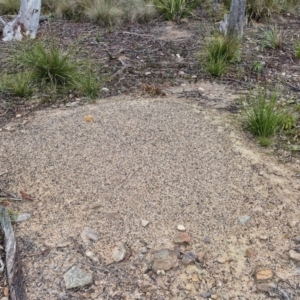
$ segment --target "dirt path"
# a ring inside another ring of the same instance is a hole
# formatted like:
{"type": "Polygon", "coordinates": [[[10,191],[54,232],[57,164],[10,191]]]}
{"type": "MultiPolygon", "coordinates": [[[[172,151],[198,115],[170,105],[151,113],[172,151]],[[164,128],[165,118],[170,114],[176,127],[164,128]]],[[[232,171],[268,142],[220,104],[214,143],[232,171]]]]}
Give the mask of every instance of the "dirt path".
{"type": "MultiPolygon", "coordinates": [[[[300,248],[291,239],[299,235],[299,182],[294,173],[247,142],[230,114],[219,110],[229,105],[224,96],[227,92],[223,86],[204,84],[205,96],[195,101],[178,98],[180,90],[173,90],[174,95],[158,99],[129,96],[102,100],[95,104],[64,109],[38,111],[25,125],[22,119],[9,124],[11,131],[0,131],[0,169],[9,171],[0,178],[12,192],[23,190],[34,197],[34,201],[14,204],[12,209],[31,213],[31,219],[15,225],[24,268],[28,299],[204,299],[269,299],[270,295],[278,299],[299,299],[299,262],[289,259],[289,250],[300,248]],[[179,232],[176,227],[181,224],[185,227],[189,244],[179,245],[181,252],[199,253],[199,263],[184,265],[180,257],[178,266],[164,272],[150,269],[153,251],[166,248],[174,249],[173,239],[179,232]],[[86,287],[67,290],[63,276],[73,265],[92,275],[92,283],[86,287]],[[117,245],[122,261],[116,264],[113,254],[117,245]],[[94,122],[85,122],[87,115],[94,117],[94,122]],[[83,233],[85,226],[91,229],[90,234],[83,233]],[[141,220],[146,220],[150,223],[144,227],[141,220]],[[261,282],[256,280],[262,272],[261,282]]],[[[196,86],[185,87],[185,91],[197,92],[196,86]]]]}

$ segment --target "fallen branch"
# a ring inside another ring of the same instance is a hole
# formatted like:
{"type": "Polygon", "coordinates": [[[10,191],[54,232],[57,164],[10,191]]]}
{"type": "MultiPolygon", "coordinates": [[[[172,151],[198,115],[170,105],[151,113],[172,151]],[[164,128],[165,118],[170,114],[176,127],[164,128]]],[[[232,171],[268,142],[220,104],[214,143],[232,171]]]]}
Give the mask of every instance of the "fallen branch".
{"type": "Polygon", "coordinates": [[[6,264],[7,276],[10,293],[10,300],[26,300],[26,298],[23,286],[22,273],[21,264],[14,233],[11,223],[10,219],[9,214],[6,208],[0,206],[1,226],[4,234],[5,240],[6,264]]]}

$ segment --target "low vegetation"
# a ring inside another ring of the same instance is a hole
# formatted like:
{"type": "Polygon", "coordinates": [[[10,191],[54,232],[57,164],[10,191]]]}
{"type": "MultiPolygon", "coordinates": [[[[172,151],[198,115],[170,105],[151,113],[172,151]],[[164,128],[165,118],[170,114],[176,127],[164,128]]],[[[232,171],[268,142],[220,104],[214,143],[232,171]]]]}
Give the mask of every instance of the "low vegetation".
{"type": "Polygon", "coordinates": [[[225,37],[221,35],[217,34],[217,35],[207,39],[204,49],[204,53],[200,57],[200,63],[204,64],[204,69],[210,74],[214,76],[220,77],[225,74],[231,64],[238,61],[240,57],[240,47],[241,45],[239,40],[237,39],[225,37]]]}
{"type": "Polygon", "coordinates": [[[244,123],[247,130],[248,130],[254,135],[258,137],[259,143],[263,146],[269,146],[271,139],[275,134],[281,130],[289,130],[296,126],[296,119],[288,110],[284,109],[278,104],[278,100],[279,96],[278,92],[270,92],[264,88],[258,88],[255,95],[251,92],[246,99],[245,114],[245,119],[244,123]]]}
{"type": "Polygon", "coordinates": [[[5,74],[0,77],[0,81],[3,83],[0,87],[0,91],[9,94],[21,97],[27,97],[31,95],[33,91],[40,92],[44,91],[48,89],[53,92],[64,93],[69,89],[73,89],[78,94],[89,97],[93,99],[99,95],[100,81],[91,69],[89,62],[74,60],[73,48],[62,49],[55,39],[45,39],[38,41],[28,41],[23,43],[13,50],[11,50],[9,63],[10,69],[10,73],[5,74]]]}

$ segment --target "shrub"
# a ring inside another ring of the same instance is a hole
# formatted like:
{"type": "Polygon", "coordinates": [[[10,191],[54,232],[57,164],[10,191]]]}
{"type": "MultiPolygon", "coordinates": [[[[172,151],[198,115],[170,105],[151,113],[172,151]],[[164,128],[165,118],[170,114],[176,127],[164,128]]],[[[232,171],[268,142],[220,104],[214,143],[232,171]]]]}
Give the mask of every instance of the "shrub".
{"type": "Polygon", "coordinates": [[[85,10],[85,16],[90,20],[102,26],[112,26],[121,23],[124,12],[122,10],[118,1],[110,0],[92,0],[86,5],[85,10]]]}
{"type": "Polygon", "coordinates": [[[10,93],[19,97],[27,97],[31,95],[33,91],[32,78],[32,74],[29,72],[19,72],[21,73],[6,75],[4,79],[5,87],[9,93],[10,93]]]}
{"type": "Polygon", "coordinates": [[[9,14],[14,15],[12,14],[17,14],[20,8],[20,0],[0,0],[0,14],[3,15],[9,14]]]}
{"type": "Polygon", "coordinates": [[[263,48],[276,49],[282,48],[284,41],[284,36],[283,31],[279,30],[276,25],[275,27],[270,27],[270,28],[266,30],[263,36],[263,41],[262,46],[263,48]]]}
{"type": "Polygon", "coordinates": [[[228,38],[221,36],[215,36],[208,41],[205,46],[203,58],[204,66],[206,71],[212,75],[217,76],[221,76],[225,73],[228,68],[229,64],[239,60],[240,52],[240,42],[238,39],[228,38]]]}
{"type": "Polygon", "coordinates": [[[264,139],[262,138],[269,138],[273,136],[279,130],[285,127],[286,121],[290,118],[290,114],[281,108],[277,105],[278,95],[274,92],[270,95],[266,89],[259,89],[256,97],[250,95],[248,99],[248,105],[245,109],[245,116],[246,114],[245,124],[246,128],[254,135],[260,137],[262,142],[264,139]]]}
{"type": "Polygon", "coordinates": [[[193,10],[198,4],[198,0],[153,0],[153,3],[160,14],[164,16],[167,20],[175,21],[185,17],[190,14],[193,10]]]}

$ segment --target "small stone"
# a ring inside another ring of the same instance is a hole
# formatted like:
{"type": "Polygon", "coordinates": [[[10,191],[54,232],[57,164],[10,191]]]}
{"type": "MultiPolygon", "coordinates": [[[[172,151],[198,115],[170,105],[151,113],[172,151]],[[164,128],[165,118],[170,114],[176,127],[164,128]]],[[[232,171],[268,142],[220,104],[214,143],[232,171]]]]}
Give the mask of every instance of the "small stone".
{"type": "Polygon", "coordinates": [[[265,270],[261,270],[257,271],[255,277],[256,275],[256,280],[261,281],[268,280],[272,278],[273,276],[273,271],[269,269],[263,269],[265,270]]]}
{"type": "Polygon", "coordinates": [[[157,271],[158,270],[162,270],[166,271],[170,269],[178,266],[178,261],[176,252],[168,249],[163,249],[154,252],[152,258],[152,269],[157,271]]]}
{"type": "Polygon", "coordinates": [[[90,273],[85,272],[78,267],[76,266],[72,266],[64,275],[64,280],[66,285],[66,289],[71,289],[85,286],[91,284],[92,284],[92,274],[90,273]]]}
{"type": "Polygon", "coordinates": [[[226,254],[222,256],[218,258],[217,257],[217,262],[221,263],[222,264],[226,263],[226,262],[230,261],[230,259],[226,254]]]}
{"type": "Polygon", "coordinates": [[[247,248],[245,252],[245,256],[248,258],[253,258],[257,256],[257,251],[255,249],[251,248],[247,248]]]}
{"type": "Polygon", "coordinates": [[[289,253],[289,257],[292,259],[300,262],[300,253],[297,252],[293,250],[290,250],[289,253]]]}
{"type": "Polygon", "coordinates": [[[193,76],[190,78],[195,79],[197,78],[197,75],[191,75],[193,76]]]}
{"type": "Polygon", "coordinates": [[[256,285],[256,289],[261,292],[265,292],[267,293],[271,291],[271,287],[267,284],[265,283],[261,283],[256,285]]]}
{"type": "Polygon", "coordinates": [[[213,295],[212,294],[210,298],[213,299],[218,299],[218,295],[214,294],[213,295]]]}
{"type": "Polygon", "coordinates": [[[182,225],[178,225],[177,229],[180,231],[185,231],[186,230],[184,226],[182,225]]]}
{"type": "Polygon", "coordinates": [[[262,241],[267,241],[269,237],[265,235],[262,235],[258,238],[262,241]]]}
{"type": "Polygon", "coordinates": [[[124,244],[125,243],[118,243],[116,247],[114,248],[113,252],[112,257],[114,260],[114,261],[118,262],[122,261],[125,257],[126,252],[126,248],[124,244]]]}
{"type": "Polygon", "coordinates": [[[22,116],[22,114],[18,114],[17,113],[16,118],[21,118],[22,116]]]}
{"type": "Polygon", "coordinates": [[[200,280],[198,275],[197,274],[193,274],[191,279],[192,279],[193,282],[199,282],[200,280]]]}
{"type": "Polygon", "coordinates": [[[205,89],[201,87],[199,87],[198,90],[200,93],[204,93],[205,91],[205,89]]]}
{"type": "Polygon", "coordinates": [[[203,242],[206,243],[211,243],[211,240],[209,236],[205,236],[207,237],[204,237],[203,242]]]}
{"type": "Polygon", "coordinates": [[[99,237],[97,233],[92,229],[88,227],[85,227],[81,234],[82,240],[86,243],[88,243],[90,239],[91,240],[95,242],[97,242],[99,239],[99,237]]]}
{"type": "Polygon", "coordinates": [[[95,262],[99,262],[99,260],[97,256],[91,251],[88,251],[88,249],[85,253],[85,255],[95,262]]]}
{"type": "Polygon", "coordinates": [[[296,244],[300,244],[300,236],[297,236],[293,238],[293,240],[296,244]]]}
{"type": "Polygon", "coordinates": [[[184,71],[180,71],[177,73],[181,76],[185,75],[185,72],[184,71]]]}
{"type": "Polygon", "coordinates": [[[146,72],[145,74],[146,76],[151,75],[151,72],[146,72]]]}
{"type": "Polygon", "coordinates": [[[20,213],[22,214],[18,214],[15,218],[14,221],[18,223],[18,222],[22,222],[28,220],[31,216],[31,214],[29,213],[20,213]]]}
{"type": "Polygon", "coordinates": [[[183,265],[188,265],[194,262],[196,258],[195,254],[192,252],[188,252],[184,254],[182,260],[183,265]]]}
{"type": "Polygon", "coordinates": [[[200,252],[196,254],[196,259],[198,262],[203,263],[205,259],[205,253],[204,252],[200,252]]]}
{"type": "Polygon", "coordinates": [[[288,225],[291,229],[292,228],[296,227],[299,222],[298,220],[292,220],[288,221],[288,225]]]}
{"type": "Polygon", "coordinates": [[[146,227],[150,222],[146,220],[142,220],[141,222],[143,227],[146,227]]]}
{"type": "Polygon", "coordinates": [[[268,245],[268,250],[270,251],[274,251],[275,249],[275,247],[271,244],[268,245]]]}
{"type": "Polygon", "coordinates": [[[180,233],[174,238],[173,242],[176,244],[186,244],[184,243],[189,244],[191,240],[191,239],[189,235],[186,233],[182,232],[180,233]]]}
{"type": "Polygon", "coordinates": [[[100,90],[104,92],[109,92],[109,89],[105,87],[104,87],[100,90]]]}
{"type": "Polygon", "coordinates": [[[75,107],[79,105],[79,102],[77,101],[73,102],[70,102],[65,105],[67,107],[75,107]]]}
{"type": "Polygon", "coordinates": [[[242,226],[243,225],[250,221],[251,217],[247,215],[242,215],[244,216],[239,217],[239,222],[242,226]]]}

